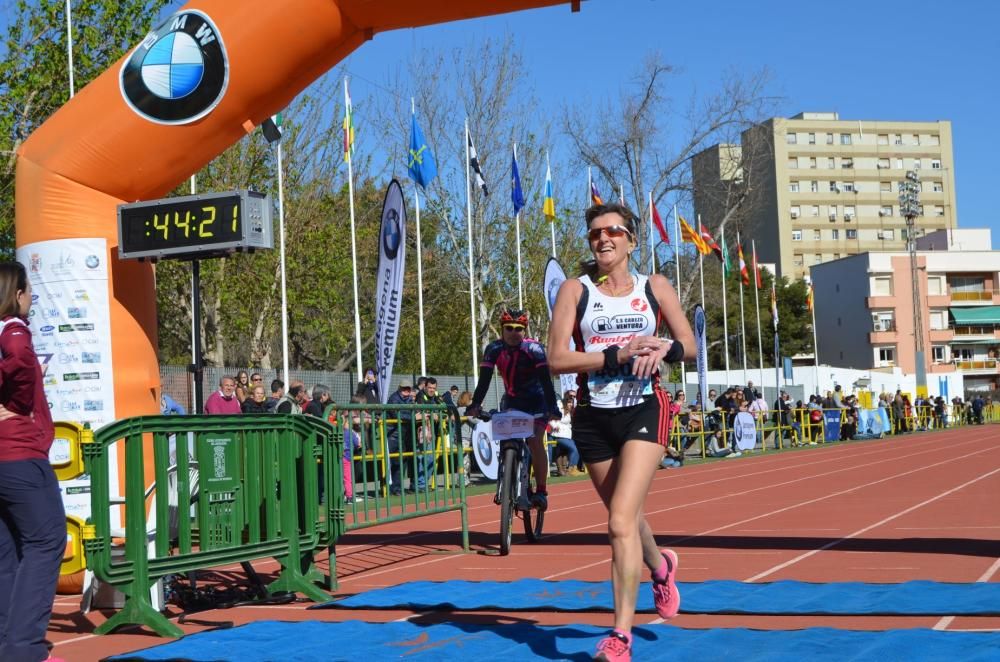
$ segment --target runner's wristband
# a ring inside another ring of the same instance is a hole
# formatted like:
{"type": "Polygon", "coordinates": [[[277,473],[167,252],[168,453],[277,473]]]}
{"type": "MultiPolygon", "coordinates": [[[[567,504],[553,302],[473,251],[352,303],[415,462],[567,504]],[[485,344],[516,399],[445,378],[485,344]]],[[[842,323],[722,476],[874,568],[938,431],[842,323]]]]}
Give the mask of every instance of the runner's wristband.
{"type": "Polygon", "coordinates": [[[617,345],[612,345],[603,350],[604,358],[604,370],[609,373],[617,372],[619,368],[618,352],[621,348],[617,345]]]}
{"type": "Polygon", "coordinates": [[[673,340],[671,346],[663,359],[668,363],[673,363],[682,359],[684,355],[684,348],[681,342],[677,340],[673,340]]]}

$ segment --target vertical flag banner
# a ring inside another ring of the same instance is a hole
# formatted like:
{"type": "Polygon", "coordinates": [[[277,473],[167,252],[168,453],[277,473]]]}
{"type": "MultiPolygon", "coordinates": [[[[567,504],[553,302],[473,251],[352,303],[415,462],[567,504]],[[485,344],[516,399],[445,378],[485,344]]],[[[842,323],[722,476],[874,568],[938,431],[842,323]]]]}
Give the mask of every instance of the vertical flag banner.
{"type": "Polygon", "coordinates": [[[808,284],[806,303],[808,312],[812,312],[814,307],[814,294],[812,282],[808,284]]]}
{"type": "MultiPolygon", "coordinates": [[[[544,294],[550,321],[558,292],[561,285],[566,279],[564,270],[555,258],[549,258],[546,265],[543,282],[544,286],[544,294]]],[[[577,390],[576,374],[570,373],[560,375],[560,399],[567,390],[577,390]]],[[[571,337],[570,342],[570,349],[575,351],[575,344],[571,337]]]]}
{"type": "Polygon", "coordinates": [[[590,186],[590,194],[591,200],[593,205],[599,205],[603,204],[603,200],[596,186],[596,184],[591,181],[590,186]]]}
{"type": "Polygon", "coordinates": [[[704,308],[697,303],[694,313],[694,332],[696,344],[696,361],[698,377],[698,391],[703,412],[711,411],[713,404],[708,402],[707,350],[706,330],[707,322],[704,308]]]}
{"type": "Polygon", "coordinates": [[[778,325],[778,311],[776,302],[776,298],[775,285],[772,279],[771,290],[771,312],[773,320],[773,324],[775,331],[777,331],[778,325]]]}
{"type": "Polygon", "coordinates": [[[388,187],[383,205],[381,227],[379,234],[379,259],[377,273],[377,283],[375,319],[375,365],[379,395],[384,405],[388,398],[401,317],[405,263],[405,238],[406,218],[403,194],[399,182],[394,179],[388,187]]]}
{"type": "Polygon", "coordinates": [[[433,155],[415,118],[415,112],[411,116],[411,134],[408,157],[408,173],[415,182],[425,189],[436,176],[437,172],[436,164],[433,155]]]}
{"type": "Polygon", "coordinates": [[[553,222],[555,218],[555,206],[553,192],[553,187],[551,175],[551,168],[547,165],[543,207],[543,215],[551,222],[553,222]]]}
{"type": "Polygon", "coordinates": [[[715,253],[720,260],[720,261],[724,261],[723,257],[722,250],[716,242],[708,229],[699,221],[700,233],[703,241],[710,251],[715,253]]]}
{"type": "Polygon", "coordinates": [[[261,125],[262,132],[269,145],[280,141],[282,134],[282,114],[278,113],[265,120],[261,125]]]}
{"type": "Polygon", "coordinates": [[[749,275],[744,255],[741,244],[738,244],[738,256],[739,266],[742,284],[749,287],[749,275]]]}
{"type": "Polygon", "coordinates": [[[654,224],[660,236],[662,242],[668,245],[670,245],[669,236],[661,218],[654,204],[651,204],[651,213],[654,224]]]}
{"type": "Polygon", "coordinates": [[[343,142],[344,160],[346,161],[352,158],[355,151],[355,129],[353,121],[353,115],[351,98],[349,93],[348,84],[345,78],[345,114],[342,126],[343,128],[343,142]]]}
{"type": "Polygon", "coordinates": [[[758,290],[762,287],[762,281],[760,273],[760,268],[757,259],[755,247],[754,243],[752,251],[752,266],[754,274],[755,280],[755,285],[758,290]]]}
{"type": "Polygon", "coordinates": [[[721,237],[721,247],[723,267],[723,275],[725,279],[732,271],[732,267],[727,245],[725,239],[724,232],[723,230],[721,237]]]}
{"type": "Polygon", "coordinates": [[[525,202],[522,189],[521,184],[516,156],[516,152],[512,152],[511,178],[512,188],[511,197],[515,216],[525,206],[525,202]]]}
{"type": "Polygon", "coordinates": [[[681,236],[683,241],[693,243],[697,249],[701,254],[706,255],[710,253],[712,249],[705,243],[703,239],[691,226],[684,218],[678,215],[678,221],[681,227],[681,236]]]}
{"type": "Polygon", "coordinates": [[[470,132],[467,136],[468,140],[469,164],[474,174],[477,186],[480,187],[484,196],[489,196],[488,188],[482,172],[475,147],[470,132]]]}

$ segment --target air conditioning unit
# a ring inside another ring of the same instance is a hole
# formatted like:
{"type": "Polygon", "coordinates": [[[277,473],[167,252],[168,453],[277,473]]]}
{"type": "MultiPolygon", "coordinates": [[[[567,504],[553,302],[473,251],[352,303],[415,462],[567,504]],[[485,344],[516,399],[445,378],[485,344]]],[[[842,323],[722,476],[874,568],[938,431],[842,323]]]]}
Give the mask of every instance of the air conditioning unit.
{"type": "Polygon", "coordinates": [[[845,221],[847,221],[848,222],[853,220],[854,216],[853,214],[845,214],[845,221]]]}
{"type": "Polygon", "coordinates": [[[831,213],[830,215],[829,213],[829,219],[830,221],[834,221],[837,219],[837,215],[835,213],[831,213]]]}
{"type": "Polygon", "coordinates": [[[791,218],[794,219],[798,219],[799,217],[799,213],[797,212],[791,212],[791,218]]]}
{"type": "Polygon", "coordinates": [[[887,330],[883,327],[883,325],[882,321],[874,321],[873,326],[874,327],[874,331],[879,332],[887,330]]]}

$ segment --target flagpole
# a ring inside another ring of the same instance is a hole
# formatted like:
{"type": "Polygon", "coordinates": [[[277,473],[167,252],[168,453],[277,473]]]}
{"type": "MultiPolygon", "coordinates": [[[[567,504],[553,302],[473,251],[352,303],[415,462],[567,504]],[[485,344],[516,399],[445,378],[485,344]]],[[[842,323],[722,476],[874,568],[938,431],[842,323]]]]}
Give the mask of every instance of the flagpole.
{"type": "MultiPolygon", "coordinates": [[[[677,294],[680,302],[681,297],[681,282],[680,259],[680,249],[683,242],[681,238],[678,213],[675,203],[674,207],[675,227],[675,240],[674,253],[675,259],[677,294]]],[[[682,388],[686,390],[686,365],[682,360],[681,364],[682,374],[682,388]]],[[[704,411],[706,403],[702,403],[704,411]]]]}
{"type": "Polygon", "coordinates": [[[288,334],[288,312],[286,266],[286,255],[283,192],[283,175],[282,144],[279,139],[276,147],[277,161],[278,187],[279,250],[281,299],[282,368],[282,378],[287,388],[290,384],[289,367],[288,334]]]}
{"type": "MultiPolygon", "coordinates": [[[[191,364],[195,369],[191,374],[191,398],[188,411],[195,414],[202,413],[199,407],[201,385],[199,376],[195,372],[198,368],[200,363],[198,353],[200,346],[200,320],[199,315],[195,314],[195,306],[200,302],[196,291],[200,286],[200,265],[197,259],[191,261],[191,303],[192,360],[191,364]]],[[[196,174],[192,174],[190,178],[190,195],[197,194],[196,174]]]]}
{"type": "Polygon", "coordinates": [[[467,218],[468,260],[470,307],[470,318],[472,361],[472,371],[474,378],[478,382],[478,356],[474,294],[473,249],[472,218],[471,195],[470,155],[469,148],[470,138],[467,117],[465,122],[466,166],[467,218]]]}
{"type": "MultiPolygon", "coordinates": [[[[414,195],[415,199],[416,237],[417,270],[418,282],[418,312],[419,328],[421,375],[427,375],[423,297],[422,268],[422,250],[419,194],[419,185],[415,183],[414,195]]],[[[413,97],[411,97],[411,115],[415,115],[415,102],[413,97]]]]}
{"type": "Polygon", "coordinates": [[[67,41],[68,68],[69,78],[69,97],[72,99],[75,93],[74,72],[73,47],[72,26],[72,21],[71,0],[66,0],[67,41]]]}
{"type": "MultiPolygon", "coordinates": [[[[746,348],[745,325],[744,300],[743,280],[742,275],[739,282],[740,298],[741,339],[742,359],[742,382],[744,385],[747,381],[747,353],[746,348]]],[[[742,247],[740,235],[738,232],[737,236],[738,246],[742,252],[742,247]]],[[[744,259],[743,264],[746,264],[744,259]]]]}
{"type": "MultiPolygon", "coordinates": [[[[520,226],[520,213],[518,209],[515,214],[516,249],[518,282],[518,308],[524,310],[523,299],[522,272],[521,251],[520,226]]],[[[516,162],[516,141],[513,146],[513,153],[516,162]]]]}
{"type": "Polygon", "coordinates": [[[653,208],[652,193],[650,190],[649,195],[649,227],[650,249],[650,275],[656,274],[655,253],[655,240],[653,232],[653,208]]]}
{"type": "Polygon", "coordinates": [[[754,286],[757,324],[758,340],[759,366],[759,377],[761,389],[763,387],[763,364],[762,343],[760,317],[759,300],[759,288],[757,287],[758,271],[759,267],[757,260],[755,246],[755,240],[752,240],[754,279],[754,286]]]}
{"type": "MultiPolygon", "coordinates": [[[[352,150],[351,145],[345,145],[348,169],[350,224],[354,312],[357,380],[359,384],[363,379],[362,351],[361,340],[360,317],[358,287],[357,264],[356,233],[355,210],[353,184],[352,150]]],[[[345,112],[351,113],[347,76],[344,80],[345,106],[345,112]]],[[[383,394],[379,395],[383,398],[387,396],[383,394]]],[[[287,353],[285,359],[287,363],[287,353]]]]}
{"type": "Polygon", "coordinates": [[[619,186],[620,203],[624,206],[625,204],[623,186],[621,183],[619,186]]]}
{"type": "Polygon", "coordinates": [[[730,386],[730,375],[728,337],[727,303],[726,282],[726,262],[728,259],[728,249],[726,245],[724,234],[724,226],[721,230],[722,246],[724,252],[722,264],[722,292],[723,314],[724,340],[724,347],[726,384],[730,386]]]}
{"type": "Polygon", "coordinates": [[[814,286],[810,281],[810,299],[812,303],[811,307],[812,319],[812,327],[814,343],[814,366],[815,390],[816,394],[819,395],[819,371],[818,348],[816,320],[815,307],[816,309],[816,300],[814,286]]]}

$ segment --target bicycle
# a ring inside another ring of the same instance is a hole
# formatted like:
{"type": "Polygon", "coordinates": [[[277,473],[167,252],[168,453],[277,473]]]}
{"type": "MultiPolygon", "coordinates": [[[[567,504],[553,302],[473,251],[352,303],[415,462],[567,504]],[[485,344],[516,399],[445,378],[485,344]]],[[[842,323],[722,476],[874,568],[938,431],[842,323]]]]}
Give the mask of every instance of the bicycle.
{"type": "Polygon", "coordinates": [[[523,522],[525,534],[528,540],[533,543],[541,540],[545,511],[532,504],[529,497],[531,458],[527,440],[534,432],[534,418],[530,415],[514,410],[500,413],[495,412],[479,417],[485,421],[491,421],[493,439],[499,442],[497,485],[493,503],[501,506],[500,533],[500,556],[509,555],[512,535],[512,526],[515,515],[519,515],[523,522]]]}

